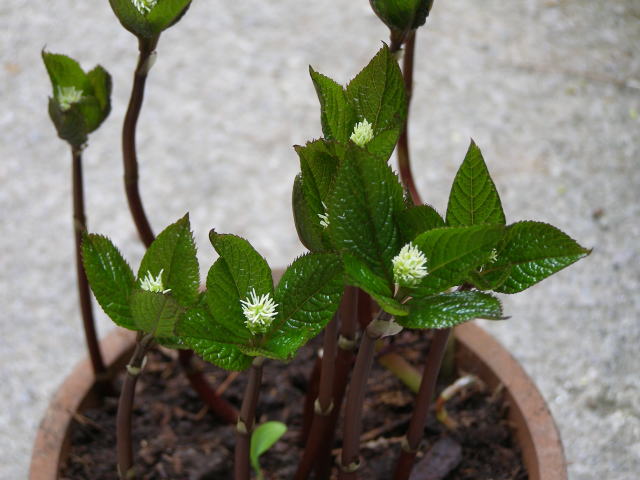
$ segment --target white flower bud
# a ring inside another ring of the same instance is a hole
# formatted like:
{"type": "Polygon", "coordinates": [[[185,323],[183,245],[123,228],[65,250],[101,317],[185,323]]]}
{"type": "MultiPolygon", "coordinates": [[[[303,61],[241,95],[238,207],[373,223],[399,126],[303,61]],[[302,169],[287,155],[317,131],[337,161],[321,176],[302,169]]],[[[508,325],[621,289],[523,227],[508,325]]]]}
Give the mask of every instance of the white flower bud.
{"type": "Polygon", "coordinates": [[[253,287],[249,296],[245,300],[241,300],[242,310],[246,319],[245,324],[248,329],[254,334],[266,333],[277,313],[276,307],[279,305],[274,302],[269,293],[259,296],[256,293],[253,287]]]}
{"type": "Polygon", "coordinates": [[[145,15],[150,12],[152,8],[156,5],[158,0],[131,0],[134,7],[143,15],[145,15]]]}
{"type": "Polygon", "coordinates": [[[361,122],[358,122],[354,127],[353,132],[349,139],[354,142],[357,146],[363,147],[373,139],[373,131],[372,124],[365,119],[361,122]]]}
{"type": "Polygon", "coordinates": [[[72,86],[67,87],[58,87],[57,92],[56,99],[62,111],[67,111],[72,105],[81,101],[83,97],[83,92],[79,90],[72,86]]]}
{"type": "Polygon", "coordinates": [[[155,279],[149,271],[144,278],[140,280],[140,288],[144,290],[156,293],[161,293],[165,294],[170,292],[170,289],[164,289],[162,278],[163,269],[162,268],[155,279]]]}
{"type": "Polygon", "coordinates": [[[427,260],[424,254],[415,246],[411,243],[407,243],[400,251],[392,260],[394,279],[395,283],[401,286],[411,287],[417,285],[420,279],[426,276],[428,272],[426,264],[427,260]]]}

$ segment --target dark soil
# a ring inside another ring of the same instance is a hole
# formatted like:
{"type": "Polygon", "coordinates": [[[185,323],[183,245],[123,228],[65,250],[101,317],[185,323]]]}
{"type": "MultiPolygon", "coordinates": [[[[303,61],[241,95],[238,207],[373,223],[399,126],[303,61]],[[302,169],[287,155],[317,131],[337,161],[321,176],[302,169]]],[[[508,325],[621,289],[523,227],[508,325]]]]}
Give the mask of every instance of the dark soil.
{"type": "MultiPolygon", "coordinates": [[[[232,480],[234,427],[222,424],[204,408],[181,373],[173,352],[162,350],[150,354],[148,364],[138,384],[133,424],[136,463],[142,479],[205,480],[232,480]]],[[[524,480],[528,478],[506,417],[508,407],[500,391],[486,391],[481,385],[467,388],[447,403],[447,411],[458,427],[450,431],[432,415],[425,430],[425,443],[431,450],[418,458],[412,480],[524,480]]],[[[307,381],[317,345],[312,342],[301,350],[289,365],[274,361],[265,362],[263,385],[258,406],[258,421],[277,420],[287,423],[289,430],[275,446],[262,457],[261,461],[269,480],[292,478],[301,453],[298,441],[307,381]]],[[[408,423],[414,396],[389,372],[375,363],[369,383],[364,413],[361,480],[389,479],[408,423]]],[[[115,422],[117,399],[107,398],[102,409],[92,409],[78,414],[71,430],[71,450],[69,459],[62,469],[60,478],[66,480],[116,480],[115,451],[115,422]]],[[[428,348],[428,341],[408,332],[396,338],[397,351],[417,366],[428,348]]],[[[236,406],[240,405],[247,374],[243,373],[228,385],[223,397],[236,406]]],[[[213,385],[221,385],[230,374],[211,366],[204,366],[213,385]]],[[[335,454],[341,445],[337,441],[335,454]]]]}

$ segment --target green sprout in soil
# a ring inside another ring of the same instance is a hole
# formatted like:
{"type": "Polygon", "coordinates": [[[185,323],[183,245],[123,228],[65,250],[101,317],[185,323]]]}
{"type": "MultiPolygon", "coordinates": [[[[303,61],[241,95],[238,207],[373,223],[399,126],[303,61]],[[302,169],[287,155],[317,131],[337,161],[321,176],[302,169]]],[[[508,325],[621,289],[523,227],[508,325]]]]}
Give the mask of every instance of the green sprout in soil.
{"type": "Polygon", "coordinates": [[[234,479],[249,480],[252,466],[259,478],[265,477],[258,460],[288,428],[274,421],[255,426],[263,371],[272,362],[289,362],[310,339],[322,334],[322,354],[314,367],[317,396],[308,398],[300,441],[305,445],[294,479],[329,479],[336,432],[342,431],[342,448],[338,460],[338,479],[358,479],[363,406],[373,361],[389,340],[405,329],[433,331],[432,342],[420,373],[393,352],[387,352],[378,359],[416,393],[415,403],[393,474],[395,480],[408,480],[422,439],[439,372],[453,326],[478,318],[505,320],[498,294],[521,292],[587,255],[588,251],[556,227],[533,220],[507,223],[499,196],[479,147],[472,141],[453,181],[445,216],[421,201],[411,170],[407,132],[416,31],[427,20],[432,0],[370,0],[374,11],[391,30],[390,46],[385,45],[345,87],[311,68],[309,72],[320,102],[322,137],[295,147],[301,168],[293,183],[292,202],[297,234],[308,252],[293,260],[276,283],[268,262],[244,238],[211,230],[209,238],[217,257],[207,272],[205,289],[200,286],[200,271],[188,214],[154,237],[139,194],[135,134],[146,82],[161,32],[176,23],[191,5],[189,0],[109,0],[122,25],[137,37],[140,54],[122,134],[125,188],[134,223],[147,250],[135,275],[114,244],[105,236],[87,233],[84,218],[80,156],[89,135],[109,114],[110,78],[100,66],[86,74],[71,58],[42,52],[54,89],[48,108],[59,135],[70,144],[73,156],[76,234],[84,268],[77,271],[87,340],[96,373],[105,372],[95,336],[86,279],[103,311],[120,327],[137,332],[136,348],[127,366],[117,414],[117,459],[120,478],[133,478],[144,473],[136,470],[131,431],[136,382],[143,373],[146,354],[157,345],[176,349],[191,385],[215,414],[236,426],[234,479]],[[239,410],[220,397],[191,362],[192,353],[225,370],[248,370],[248,380],[239,410]],[[398,153],[399,177],[388,163],[395,149],[398,153]],[[337,428],[341,410],[345,424],[337,428]],[[403,70],[397,63],[403,52],[403,70]]]}

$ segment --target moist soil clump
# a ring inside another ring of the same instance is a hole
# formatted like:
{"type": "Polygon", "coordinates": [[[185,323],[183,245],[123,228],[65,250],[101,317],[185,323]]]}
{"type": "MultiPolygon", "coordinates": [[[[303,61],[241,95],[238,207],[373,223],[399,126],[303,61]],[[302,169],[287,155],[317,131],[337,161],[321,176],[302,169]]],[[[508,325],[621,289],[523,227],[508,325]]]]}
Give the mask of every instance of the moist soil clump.
{"type": "MultiPolygon", "coordinates": [[[[223,424],[203,406],[177,364],[175,352],[159,349],[150,353],[145,371],[138,382],[133,421],[134,454],[139,478],[146,480],[166,479],[179,480],[232,480],[235,426],[223,424]]],[[[457,425],[449,430],[431,414],[425,431],[424,444],[428,449],[416,459],[412,480],[524,480],[528,477],[507,418],[508,406],[500,390],[488,391],[480,384],[465,389],[446,403],[447,414],[457,425]]],[[[288,432],[260,459],[268,480],[292,479],[302,451],[299,441],[305,395],[319,342],[314,340],[300,350],[295,359],[288,364],[266,360],[257,413],[258,424],[271,419],[281,421],[288,425],[288,432]]],[[[374,362],[364,406],[360,478],[387,480],[391,477],[411,413],[414,396],[396,377],[374,362]]],[[[64,480],[117,480],[115,453],[115,424],[118,398],[106,398],[101,408],[91,409],[76,415],[71,430],[71,446],[69,458],[62,468],[60,478],[64,480]]],[[[223,397],[239,409],[244,391],[246,374],[229,373],[207,364],[202,364],[212,384],[225,391],[223,397]]],[[[425,357],[430,339],[422,333],[403,332],[390,347],[417,367],[425,357]]],[[[340,451],[339,439],[335,445],[334,455],[340,451]]]]}

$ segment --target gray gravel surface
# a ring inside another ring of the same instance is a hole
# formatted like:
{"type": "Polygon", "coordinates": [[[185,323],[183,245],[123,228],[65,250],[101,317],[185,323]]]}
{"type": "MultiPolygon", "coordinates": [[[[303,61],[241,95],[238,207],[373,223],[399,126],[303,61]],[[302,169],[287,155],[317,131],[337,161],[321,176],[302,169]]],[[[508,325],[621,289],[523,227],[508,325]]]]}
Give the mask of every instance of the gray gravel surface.
{"type": "MultiPolygon", "coordinates": [[[[520,0],[436,1],[428,27],[419,33],[411,135],[417,182],[427,201],[443,211],[451,182],[472,136],[482,148],[503,199],[508,220],[535,219],[557,224],[595,252],[587,259],[522,295],[503,298],[510,321],[486,325],[516,356],[539,385],[558,422],[565,445],[571,480],[637,480],[640,467],[639,299],[640,275],[639,262],[640,4],[635,0],[520,0]]],[[[210,265],[214,255],[206,237],[210,228],[244,235],[275,265],[284,265],[303,250],[296,237],[289,206],[291,184],[298,167],[292,145],[320,135],[318,105],[307,71],[308,64],[344,83],[373,55],[387,35],[364,0],[308,2],[294,0],[225,2],[197,0],[182,22],[161,38],[158,61],[151,74],[139,131],[141,189],[151,222],[158,229],[190,211],[203,265],[210,265]]],[[[135,265],[142,255],[124,200],[118,138],[136,56],[135,39],[118,25],[106,1],[57,0],[2,0],[0,11],[0,216],[2,220],[0,286],[0,399],[0,479],[25,479],[34,433],[50,396],[84,352],[76,299],[70,215],[70,164],[68,148],[56,137],[45,110],[50,87],[39,57],[41,47],[74,56],[87,68],[100,61],[114,76],[114,110],[103,128],[92,136],[85,160],[89,229],[110,235],[135,265]]],[[[100,311],[98,328],[103,336],[112,326],[100,311]]]]}

